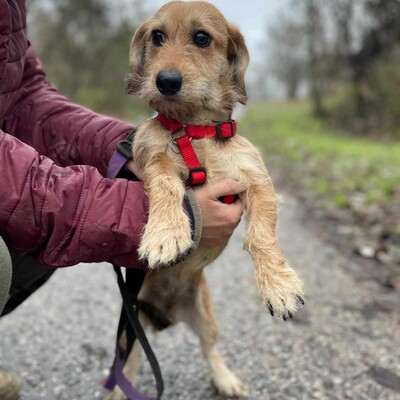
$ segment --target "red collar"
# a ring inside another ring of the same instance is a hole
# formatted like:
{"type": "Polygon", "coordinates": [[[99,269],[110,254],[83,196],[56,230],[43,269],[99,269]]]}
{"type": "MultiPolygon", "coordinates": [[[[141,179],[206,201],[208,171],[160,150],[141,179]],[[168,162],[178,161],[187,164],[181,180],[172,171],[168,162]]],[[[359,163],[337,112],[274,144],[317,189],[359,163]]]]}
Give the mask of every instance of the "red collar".
{"type": "Polygon", "coordinates": [[[173,138],[179,149],[183,159],[188,167],[189,173],[187,182],[190,186],[194,186],[204,184],[206,181],[206,171],[204,167],[202,167],[192,146],[191,139],[212,138],[216,140],[223,140],[228,139],[235,135],[237,128],[236,121],[232,120],[225,123],[219,123],[207,126],[203,126],[189,125],[185,126],[179,122],[162,114],[158,114],[156,118],[166,129],[170,131],[172,135],[184,128],[185,130],[185,134],[177,138],[173,138]]]}
{"type": "Polygon", "coordinates": [[[187,136],[193,139],[212,138],[216,140],[220,140],[227,139],[235,135],[237,131],[237,124],[235,120],[233,120],[223,123],[218,123],[211,125],[204,126],[196,125],[187,125],[185,126],[179,122],[163,114],[159,114],[155,117],[161,124],[173,134],[184,128],[187,136]]]}

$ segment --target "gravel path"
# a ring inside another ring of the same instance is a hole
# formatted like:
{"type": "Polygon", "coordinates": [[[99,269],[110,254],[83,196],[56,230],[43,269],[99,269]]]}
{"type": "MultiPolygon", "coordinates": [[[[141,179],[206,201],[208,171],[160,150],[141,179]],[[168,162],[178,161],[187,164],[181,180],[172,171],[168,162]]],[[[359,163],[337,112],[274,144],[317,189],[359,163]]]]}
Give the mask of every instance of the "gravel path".
{"type": "MultiPolygon", "coordinates": [[[[280,241],[287,257],[303,277],[306,287],[306,306],[289,322],[272,319],[259,303],[253,282],[251,264],[248,256],[242,249],[243,226],[238,229],[220,260],[207,270],[220,325],[220,348],[232,367],[250,386],[249,400],[328,399],[360,399],[400,400],[400,294],[382,288],[371,280],[357,281],[347,268],[361,268],[355,260],[344,259],[336,250],[321,242],[313,232],[306,231],[301,223],[301,206],[292,198],[286,197],[281,211],[280,228],[280,241]]],[[[0,321],[0,365],[17,373],[24,381],[22,400],[80,400],[103,399],[106,393],[98,383],[105,376],[113,358],[114,338],[120,304],[113,271],[107,264],[101,265],[83,265],[58,271],[46,285],[17,310],[0,321]]],[[[205,363],[201,358],[196,338],[183,326],[177,326],[156,336],[150,336],[163,371],[166,389],[164,398],[171,400],[220,400],[211,387],[205,363]]],[[[149,367],[145,365],[141,373],[142,388],[154,388],[149,367]]]]}

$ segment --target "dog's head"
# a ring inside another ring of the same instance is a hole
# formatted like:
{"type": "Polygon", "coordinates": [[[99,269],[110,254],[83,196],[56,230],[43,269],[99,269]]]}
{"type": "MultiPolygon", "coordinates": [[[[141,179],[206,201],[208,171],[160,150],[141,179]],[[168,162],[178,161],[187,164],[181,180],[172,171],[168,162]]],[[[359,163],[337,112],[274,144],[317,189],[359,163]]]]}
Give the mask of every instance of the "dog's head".
{"type": "Polygon", "coordinates": [[[163,6],[157,13],[138,28],[131,43],[130,62],[131,72],[128,84],[128,92],[138,94],[147,101],[152,108],[179,120],[188,119],[200,112],[211,114],[231,111],[236,102],[246,103],[247,98],[244,80],[244,74],[249,61],[249,56],[243,37],[237,28],[227,22],[221,13],[212,5],[206,2],[198,1],[188,2],[174,1],[163,6]]]}

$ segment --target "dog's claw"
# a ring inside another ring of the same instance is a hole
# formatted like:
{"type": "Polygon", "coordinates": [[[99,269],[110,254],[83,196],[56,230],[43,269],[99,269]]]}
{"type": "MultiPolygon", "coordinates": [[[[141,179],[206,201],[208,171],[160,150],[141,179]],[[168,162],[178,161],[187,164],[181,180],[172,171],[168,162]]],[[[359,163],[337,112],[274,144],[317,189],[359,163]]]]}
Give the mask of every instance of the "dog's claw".
{"type": "Polygon", "coordinates": [[[273,308],[270,302],[268,302],[268,308],[271,316],[272,316],[273,318],[274,314],[273,308]]]}
{"type": "MultiPolygon", "coordinates": [[[[293,269],[286,263],[283,268],[283,273],[277,273],[258,276],[256,281],[259,293],[263,303],[269,311],[272,316],[284,319],[285,321],[293,317],[296,311],[304,304],[303,295],[304,291],[303,284],[293,269]]],[[[255,267],[257,271],[264,271],[265,269],[264,264],[259,265],[256,263],[255,267]]]]}
{"type": "Polygon", "coordinates": [[[305,303],[304,299],[300,296],[297,296],[297,298],[298,302],[302,305],[306,304],[305,303]]]}

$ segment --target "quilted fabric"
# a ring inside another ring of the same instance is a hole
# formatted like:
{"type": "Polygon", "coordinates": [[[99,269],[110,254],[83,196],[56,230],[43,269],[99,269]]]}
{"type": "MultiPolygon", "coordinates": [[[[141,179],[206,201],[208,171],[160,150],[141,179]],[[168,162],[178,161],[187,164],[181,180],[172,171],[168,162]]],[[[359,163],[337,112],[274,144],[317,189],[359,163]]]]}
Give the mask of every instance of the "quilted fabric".
{"type": "Polygon", "coordinates": [[[137,257],[137,248],[142,230],[146,220],[147,202],[141,182],[130,182],[121,179],[111,180],[104,178],[109,160],[118,141],[125,137],[132,128],[127,124],[108,117],[102,116],[68,101],[48,82],[40,62],[26,36],[26,9],[24,0],[0,0],[0,234],[12,251],[35,253],[41,262],[55,267],[72,265],[81,262],[111,261],[127,267],[142,268],[137,257]]]}

